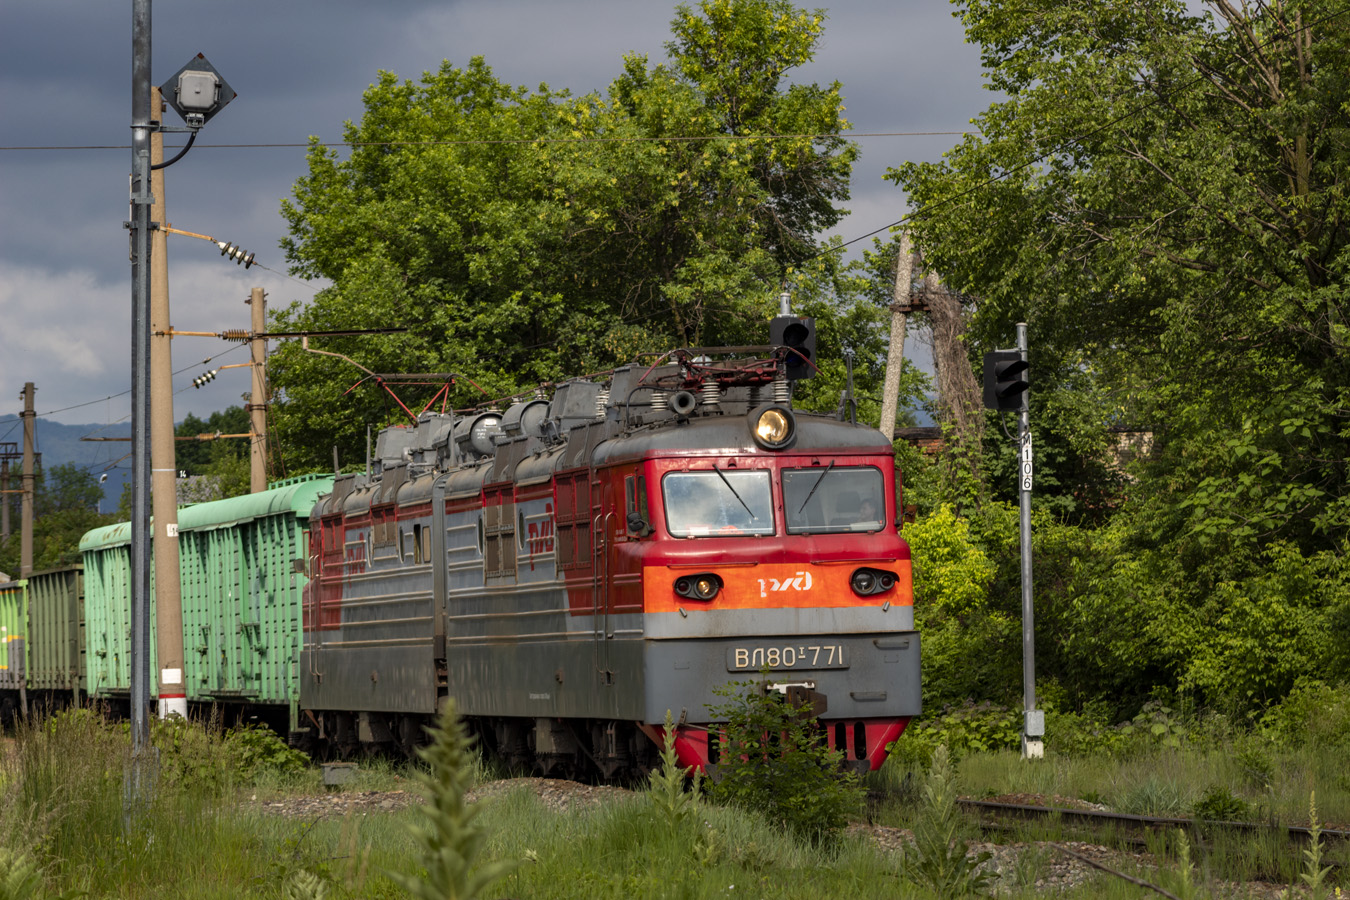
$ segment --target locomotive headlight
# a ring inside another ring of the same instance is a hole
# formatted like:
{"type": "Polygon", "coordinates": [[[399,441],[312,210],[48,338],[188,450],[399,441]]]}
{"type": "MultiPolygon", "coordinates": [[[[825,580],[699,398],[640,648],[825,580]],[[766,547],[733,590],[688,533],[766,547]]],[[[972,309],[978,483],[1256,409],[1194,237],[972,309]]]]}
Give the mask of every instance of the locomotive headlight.
{"type": "Polygon", "coordinates": [[[711,577],[703,577],[696,580],[693,585],[693,594],[695,598],[705,600],[712,599],[718,591],[719,585],[715,579],[711,577]]]}
{"type": "Polygon", "coordinates": [[[752,415],[752,433],[757,444],[766,449],[775,450],[784,449],[791,445],[795,437],[795,419],[789,407],[775,404],[757,409],[752,415]]]}
{"type": "Polygon", "coordinates": [[[851,573],[850,584],[855,593],[864,596],[884,593],[895,587],[897,580],[895,573],[887,570],[868,568],[860,568],[851,573]]]}
{"type": "Polygon", "coordinates": [[[877,580],[875,576],[871,571],[864,569],[860,569],[853,574],[851,581],[853,589],[859,594],[870,595],[876,590],[877,580]]]}
{"type": "Polygon", "coordinates": [[[682,576],[675,581],[673,587],[676,594],[691,599],[702,601],[707,601],[716,597],[723,585],[723,581],[718,575],[711,573],[701,573],[696,575],[682,576]]]}

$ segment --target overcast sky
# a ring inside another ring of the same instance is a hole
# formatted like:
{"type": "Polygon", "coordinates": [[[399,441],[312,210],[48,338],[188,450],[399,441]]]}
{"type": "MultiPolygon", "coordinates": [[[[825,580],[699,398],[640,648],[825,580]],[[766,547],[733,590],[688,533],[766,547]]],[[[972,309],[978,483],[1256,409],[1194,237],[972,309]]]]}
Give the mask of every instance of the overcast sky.
{"type": "MultiPolygon", "coordinates": [[[[628,51],[662,59],[675,4],[642,0],[461,0],[373,3],[354,0],[288,0],[284,2],[164,0],[153,5],[153,83],[161,84],[199,51],[210,60],[240,96],[204,128],[197,147],[167,172],[167,215],[172,226],[240,244],[274,271],[236,267],[205,241],[169,237],[172,325],[200,332],[249,327],[249,288],[263,286],[271,307],[311,297],[314,287],[288,278],[278,242],[286,233],[278,204],[305,168],[302,148],[222,148],[212,144],[303,144],[309,135],[339,141],[344,120],[361,118],[361,94],[382,69],[413,80],[447,59],[459,66],[482,54],[500,79],[532,88],[543,82],[579,93],[605,89],[628,51]]],[[[66,423],[117,422],[129,413],[131,276],[127,253],[129,149],[10,149],[17,147],[127,146],[131,138],[131,1],[121,0],[0,0],[0,348],[0,411],[18,413],[23,382],[36,382],[38,414],[66,423]]],[[[992,99],[982,88],[977,48],[965,44],[960,24],[942,0],[855,0],[829,9],[825,40],[812,66],[795,74],[796,81],[842,81],[848,117],[857,133],[959,131],[992,99]]],[[[957,137],[858,137],[863,153],[853,175],[851,213],[837,232],[849,240],[895,221],[905,213],[903,194],[881,178],[886,168],[906,160],[936,160],[957,137]]],[[[190,380],[209,367],[200,362],[232,347],[214,339],[184,337],[174,341],[176,420],[238,404],[248,388],[247,369],[226,370],[208,388],[193,390],[190,380]]],[[[248,352],[234,348],[211,364],[244,362],[248,352]]]]}

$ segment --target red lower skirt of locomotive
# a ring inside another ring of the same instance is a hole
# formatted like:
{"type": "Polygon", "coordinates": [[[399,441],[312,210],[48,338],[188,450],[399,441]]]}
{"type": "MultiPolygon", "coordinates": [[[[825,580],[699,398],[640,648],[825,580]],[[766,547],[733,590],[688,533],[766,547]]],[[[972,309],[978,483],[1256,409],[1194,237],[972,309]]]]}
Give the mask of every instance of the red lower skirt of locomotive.
{"type": "MultiPolygon", "coordinates": [[[[844,765],[859,771],[873,771],[881,768],[886,758],[889,745],[899,738],[910,719],[880,719],[818,720],[830,748],[843,752],[844,765]]],[[[729,750],[725,733],[703,727],[676,726],[675,749],[681,766],[694,768],[705,773],[708,765],[717,765],[723,754],[729,750]]],[[[659,746],[664,746],[665,728],[660,726],[643,726],[643,731],[659,746]]]]}

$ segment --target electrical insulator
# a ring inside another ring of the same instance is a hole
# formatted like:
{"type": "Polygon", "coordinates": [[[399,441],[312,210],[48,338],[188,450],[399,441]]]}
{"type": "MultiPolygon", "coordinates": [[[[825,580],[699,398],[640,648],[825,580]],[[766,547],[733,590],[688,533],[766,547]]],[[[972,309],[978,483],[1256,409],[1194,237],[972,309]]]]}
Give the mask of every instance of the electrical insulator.
{"type": "Polygon", "coordinates": [[[198,389],[213,380],[220,369],[213,369],[193,379],[193,384],[194,388],[198,389]]]}
{"type": "Polygon", "coordinates": [[[250,267],[254,261],[255,254],[243,250],[239,245],[218,240],[217,245],[221,250],[222,255],[232,259],[238,264],[243,264],[246,269],[250,267]]]}
{"type": "Polygon", "coordinates": [[[247,341],[251,339],[249,332],[241,329],[233,329],[220,332],[219,335],[222,339],[232,341],[247,341]]]}

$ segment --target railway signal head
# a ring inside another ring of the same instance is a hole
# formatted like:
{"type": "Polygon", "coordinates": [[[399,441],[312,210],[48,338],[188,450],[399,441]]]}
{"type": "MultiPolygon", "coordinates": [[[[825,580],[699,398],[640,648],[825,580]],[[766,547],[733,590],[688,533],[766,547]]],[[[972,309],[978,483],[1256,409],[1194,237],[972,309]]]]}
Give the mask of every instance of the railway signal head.
{"type": "Polygon", "coordinates": [[[770,344],[787,348],[787,353],[785,358],[786,376],[790,381],[810,377],[816,370],[816,331],[813,317],[802,317],[786,315],[773,318],[770,324],[770,344]]]}
{"type": "Polygon", "coordinates": [[[1022,409],[1029,389],[1027,377],[1028,363],[1019,350],[997,350],[985,354],[983,374],[983,403],[986,408],[1001,411],[1018,411],[1022,409]]]}

